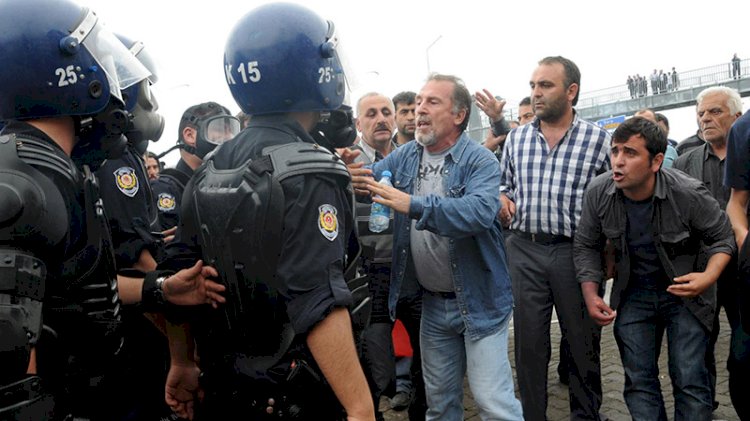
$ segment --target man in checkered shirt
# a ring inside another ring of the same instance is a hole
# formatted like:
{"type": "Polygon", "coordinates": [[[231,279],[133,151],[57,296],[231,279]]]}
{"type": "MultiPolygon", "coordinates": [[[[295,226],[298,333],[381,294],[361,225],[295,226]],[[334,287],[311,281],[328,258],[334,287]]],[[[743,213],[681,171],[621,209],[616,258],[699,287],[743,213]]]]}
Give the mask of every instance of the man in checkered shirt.
{"type": "Polygon", "coordinates": [[[584,191],[589,181],[610,168],[609,154],[610,136],[606,131],[579,118],[573,107],[577,102],[580,86],[580,72],[573,61],[558,56],[541,59],[530,81],[532,104],[536,117],[533,122],[510,131],[501,162],[501,218],[504,226],[509,224],[513,234],[507,238],[506,244],[514,297],[514,331],[516,367],[524,415],[527,420],[545,420],[547,401],[547,369],[550,358],[550,323],[553,305],[556,311],[563,337],[569,338],[569,384],[571,419],[598,420],[602,397],[599,351],[600,329],[587,314],[580,287],[577,282],[572,256],[572,240],[581,211],[584,191]]]}

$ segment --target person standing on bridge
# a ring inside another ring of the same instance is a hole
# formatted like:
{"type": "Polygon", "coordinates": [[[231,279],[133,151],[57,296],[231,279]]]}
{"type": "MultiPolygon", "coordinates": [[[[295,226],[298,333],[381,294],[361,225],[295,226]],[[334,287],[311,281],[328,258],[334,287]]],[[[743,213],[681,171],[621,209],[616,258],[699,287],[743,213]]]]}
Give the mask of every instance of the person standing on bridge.
{"type": "Polygon", "coordinates": [[[741,59],[737,56],[736,52],[731,60],[732,64],[732,78],[735,79],[739,79],[741,75],[741,59]]]}

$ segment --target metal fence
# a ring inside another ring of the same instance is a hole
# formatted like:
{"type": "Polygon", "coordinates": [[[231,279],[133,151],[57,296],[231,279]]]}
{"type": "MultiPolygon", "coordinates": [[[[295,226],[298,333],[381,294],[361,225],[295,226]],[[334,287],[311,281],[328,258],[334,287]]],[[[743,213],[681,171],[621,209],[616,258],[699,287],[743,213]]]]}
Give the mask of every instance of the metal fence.
{"type": "MultiPolygon", "coordinates": [[[[731,62],[720,64],[683,72],[678,74],[678,85],[671,90],[658,91],[656,95],[703,86],[707,86],[732,80],[738,78],[743,78],[750,75],[750,59],[740,60],[739,75],[733,75],[733,67],[731,62]]],[[[577,107],[584,108],[625,100],[632,99],[631,93],[626,83],[618,86],[581,93],[577,107]]],[[[652,89],[650,79],[650,75],[646,75],[648,92],[646,96],[655,95],[652,89]]]]}

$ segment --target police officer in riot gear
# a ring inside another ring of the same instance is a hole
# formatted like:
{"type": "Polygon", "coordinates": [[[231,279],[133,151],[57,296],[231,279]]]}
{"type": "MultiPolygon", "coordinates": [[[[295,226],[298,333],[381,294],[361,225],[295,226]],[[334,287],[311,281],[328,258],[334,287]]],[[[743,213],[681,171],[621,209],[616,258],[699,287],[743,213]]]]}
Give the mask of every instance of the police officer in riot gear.
{"type": "MultiPolygon", "coordinates": [[[[156,261],[162,255],[163,243],[159,233],[162,229],[159,223],[156,206],[143,162],[143,155],[150,141],[158,141],[164,129],[164,118],[157,112],[158,104],[150,86],[158,80],[155,62],[142,42],[132,40],[118,33],[118,38],[149,71],[150,76],[123,91],[123,99],[131,121],[125,133],[128,142],[122,157],[107,160],[96,172],[104,205],[109,221],[118,272],[127,275],[141,276],[156,269],[156,261]]],[[[163,332],[165,323],[160,314],[146,313],[140,302],[122,307],[124,345],[112,366],[111,376],[101,386],[122,397],[109,409],[110,419],[159,419],[168,417],[171,413],[164,402],[163,390],[168,364],[168,348],[163,332]]]]}
{"type": "Polygon", "coordinates": [[[150,141],[158,141],[164,129],[164,118],[157,112],[158,104],[151,90],[151,86],[157,79],[154,61],[142,43],[133,41],[118,33],[118,38],[149,71],[150,76],[123,91],[123,99],[131,121],[126,131],[127,145],[121,157],[107,160],[95,173],[100,181],[101,194],[110,223],[118,268],[131,268],[146,272],[156,269],[156,257],[160,254],[161,240],[155,233],[162,231],[158,218],[156,206],[144,165],[143,156],[150,141]]]}
{"type": "MultiPolygon", "coordinates": [[[[280,3],[258,7],[240,19],[231,33],[225,49],[225,71],[229,88],[242,111],[253,116],[248,127],[232,140],[216,149],[194,176],[185,191],[182,220],[177,236],[214,264],[227,288],[227,303],[216,312],[193,316],[190,334],[196,337],[204,399],[195,406],[200,419],[363,419],[374,420],[374,406],[356,352],[349,307],[354,301],[343,275],[348,264],[347,245],[353,238],[353,209],[349,178],[343,163],[315,139],[327,142],[326,147],[345,146],[354,140],[351,113],[340,109],[346,89],[345,75],[338,54],[334,26],[303,6],[280,3]]],[[[197,389],[182,385],[195,385],[195,372],[184,369],[193,363],[192,348],[172,338],[172,367],[167,384],[167,400],[179,415],[188,415],[197,389]]]]}
{"type": "Polygon", "coordinates": [[[4,418],[37,419],[75,415],[96,416],[98,408],[84,397],[93,391],[86,384],[103,373],[102,366],[122,345],[118,329],[120,313],[109,235],[90,166],[99,166],[108,153],[122,152],[128,120],[120,90],[147,76],[148,72],[102,24],[94,13],[67,1],[36,0],[3,2],[0,6],[0,24],[4,30],[0,52],[7,62],[2,71],[5,80],[14,80],[0,87],[0,119],[8,121],[0,136],[0,208],[0,249],[2,264],[0,275],[0,327],[3,339],[0,413],[4,418]],[[42,336],[42,323],[49,327],[42,336]]]}
{"type": "MultiPolygon", "coordinates": [[[[120,306],[120,291],[131,301],[141,296],[144,279],[129,279],[129,289],[119,290],[109,230],[93,172],[105,159],[123,151],[131,122],[121,91],[148,77],[148,72],[114,35],[107,31],[94,13],[67,0],[27,0],[0,2],[0,53],[6,62],[0,69],[0,77],[13,83],[0,84],[0,119],[7,123],[0,134],[0,338],[0,419],[108,419],[108,406],[116,398],[97,386],[105,376],[112,358],[122,346],[120,306]]],[[[191,270],[163,279],[160,285],[172,284],[171,297],[176,290],[204,288],[204,276],[216,273],[198,263],[191,270]]],[[[152,288],[154,294],[164,290],[152,288]]]]}
{"type": "Polygon", "coordinates": [[[175,168],[169,168],[161,171],[159,178],[152,183],[155,198],[158,210],[160,222],[164,230],[179,226],[181,200],[185,186],[192,176],[194,171],[201,165],[203,158],[217,146],[234,137],[240,130],[239,120],[231,114],[227,108],[215,102],[208,102],[194,105],[185,110],[181,118],[178,130],[178,138],[176,148],[180,149],[181,158],[175,168]]]}

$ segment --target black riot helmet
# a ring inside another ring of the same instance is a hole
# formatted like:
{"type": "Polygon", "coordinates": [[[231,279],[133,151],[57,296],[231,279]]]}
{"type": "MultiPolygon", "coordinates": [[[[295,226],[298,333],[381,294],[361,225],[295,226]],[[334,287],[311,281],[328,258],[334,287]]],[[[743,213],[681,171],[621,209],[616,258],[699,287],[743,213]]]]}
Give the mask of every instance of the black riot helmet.
{"type": "Polygon", "coordinates": [[[240,132],[240,121],[232,115],[226,107],[214,102],[206,102],[189,107],[183,114],[180,123],[178,133],[178,146],[184,150],[202,159],[217,146],[231,139],[240,132]],[[185,128],[190,128],[194,130],[195,140],[195,146],[190,145],[185,142],[185,128]]]}

